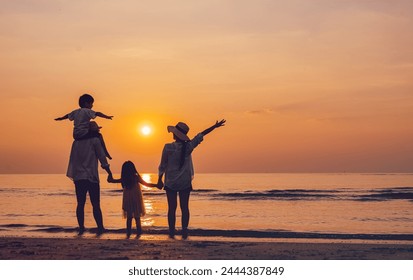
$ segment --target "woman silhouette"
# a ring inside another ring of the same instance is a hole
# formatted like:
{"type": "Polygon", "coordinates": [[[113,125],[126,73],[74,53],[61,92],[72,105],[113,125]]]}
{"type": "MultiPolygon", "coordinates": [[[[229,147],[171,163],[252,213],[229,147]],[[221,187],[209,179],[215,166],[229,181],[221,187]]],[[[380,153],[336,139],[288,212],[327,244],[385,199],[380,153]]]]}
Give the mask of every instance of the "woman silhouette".
{"type": "Polygon", "coordinates": [[[226,121],[221,120],[197,135],[191,140],[187,135],[189,128],[185,123],[180,122],[175,126],[168,126],[167,130],[173,134],[174,143],[165,144],[162,154],[161,162],[159,168],[159,174],[158,185],[163,186],[167,194],[168,210],[169,237],[174,239],[175,233],[176,212],[177,204],[177,196],[179,193],[180,206],[182,214],[182,238],[185,239],[188,237],[188,227],[190,215],[189,210],[189,199],[192,188],[192,181],[194,173],[191,154],[196,147],[203,141],[203,137],[215,129],[224,125],[226,121]],[[161,182],[165,173],[165,183],[161,182]]]}

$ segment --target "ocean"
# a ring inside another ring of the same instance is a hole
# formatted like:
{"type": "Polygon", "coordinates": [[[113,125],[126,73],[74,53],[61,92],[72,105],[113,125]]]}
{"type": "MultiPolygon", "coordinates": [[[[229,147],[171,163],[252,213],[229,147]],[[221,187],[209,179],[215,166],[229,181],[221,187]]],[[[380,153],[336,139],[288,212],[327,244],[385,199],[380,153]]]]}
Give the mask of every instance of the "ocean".
{"type": "MultiPolygon", "coordinates": [[[[346,173],[324,174],[315,173],[307,174],[254,173],[220,174],[196,174],[190,200],[191,217],[190,222],[191,236],[262,238],[270,239],[287,238],[386,240],[413,241],[413,174],[353,174],[346,173]]],[[[75,236],[77,224],[75,212],[76,202],[73,182],[62,174],[44,174],[8,175],[2,174],[0,178],[0,236],[75,236]]],[[[110,184],[105,181],[106,175],[101,175],[101,204],[105,226],[111,236],[124,236],[125,221],[121,216],[122,190],[120,184],[110,184]]],[[[157,237],[167,233],[167,205],[164,191],[142,187],[147,215],[142,218],[143,231],[157,237]]],[[[96,228],[89,199],[85,211],[85,226],[89,229],[96,228]]],[[[157,182],[157,176],[153,174],[141,174],[146,181],[157,182]]],[[[177,229],[180,229],[180,211],[178,206],[177,229]]]]}

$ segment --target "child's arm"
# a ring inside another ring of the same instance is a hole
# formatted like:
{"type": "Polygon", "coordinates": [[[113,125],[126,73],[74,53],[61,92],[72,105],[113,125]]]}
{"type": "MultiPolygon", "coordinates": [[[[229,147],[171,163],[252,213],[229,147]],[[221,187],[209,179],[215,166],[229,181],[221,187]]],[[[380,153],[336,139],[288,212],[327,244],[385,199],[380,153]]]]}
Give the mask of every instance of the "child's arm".
{"type": "Polygon", "coordinates": [[[121,183],[121,179],[114,179],[112,176],[112,174],[109,174],[107,180],[109,183],[121,183]]]}
{"type": "Polygon", "coordinates": [[[95,112],[96,116],[103,118],[109,119],[112,120],[113,116],[108,116],[100,112],[96,112],[96,114],[95,112]]]}
{"type": "Polygon", "coordinates": [[[214,129],[225,125],[226,120],[222,119],[222,120],[218,122],[217,120],[216,123],[212,126],[208,128],[202,132],[200,133],[204,136],[213,131],[214,129]]]}
{"type": "Polygon", "coordinates": [[[69,118],[68,114],[64,115],[63,117],[59,117],[54,119],[55,121],[59,121],[64,120],[69,118]]]}
{"type": "Polygon", "coordinates": [[[138,175],[138,177],[139,183],[145,186],[150,187],[157,188],[158,186],[157,184],[149,183],[148,183],[142,179],[140,175],[138,175]]]}

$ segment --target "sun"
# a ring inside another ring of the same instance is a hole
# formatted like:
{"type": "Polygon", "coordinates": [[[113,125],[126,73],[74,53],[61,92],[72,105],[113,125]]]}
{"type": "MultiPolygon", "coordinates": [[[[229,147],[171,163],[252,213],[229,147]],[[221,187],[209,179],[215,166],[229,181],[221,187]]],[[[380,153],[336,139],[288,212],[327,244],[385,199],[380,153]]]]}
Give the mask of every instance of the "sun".
{"type": "Polygon", "coordinates": [[[146,125],[142,126],[140,130],[143,135],[147,136],[151,134],[152,132],[152,130],[150,126],[146,125]]]}

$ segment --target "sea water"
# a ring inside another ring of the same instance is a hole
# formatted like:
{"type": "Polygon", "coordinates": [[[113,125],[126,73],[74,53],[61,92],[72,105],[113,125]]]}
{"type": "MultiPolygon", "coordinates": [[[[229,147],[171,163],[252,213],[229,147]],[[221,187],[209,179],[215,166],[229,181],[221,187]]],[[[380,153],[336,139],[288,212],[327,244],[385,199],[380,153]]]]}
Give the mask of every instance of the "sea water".
{"type": "MultiPolygon", "coordinates": [[[[190,199],[190,223],[191,235],[258,237],[356,238],[367,239],[413,240],[413,174],[351,174],[347,173],[333,174],[310,174],[248,173],[222,174],[196,174],[190,199]]],[[[0,175],[0,235],[9,236],[24,233],[28,234],[47,235],[53,232],[75,232],[77,225],[75,212],[76,200],[73,182],[62,174],[0,175]]],[[[101,175],[101,205],[105,227],[114,234],[124,232],[125,221],[122,217],[122,189],[120,184],[110,184],[103,180],[107,177],[101,175]]],[[[142,187],[147,215],[141,219],[144,231],[155,234],[167,232],[167,207],[165,191],[142,187]]],[[[90,201],[88,199],[85,210],[85,227],[95,228],[90,201]]],[[[140,174],[147,182],[157,182],[157,176],[153,174],[140,174]]],[[[180,229],[180,211],[178,206],[177,215],[177,228],[180,229]]]]}

